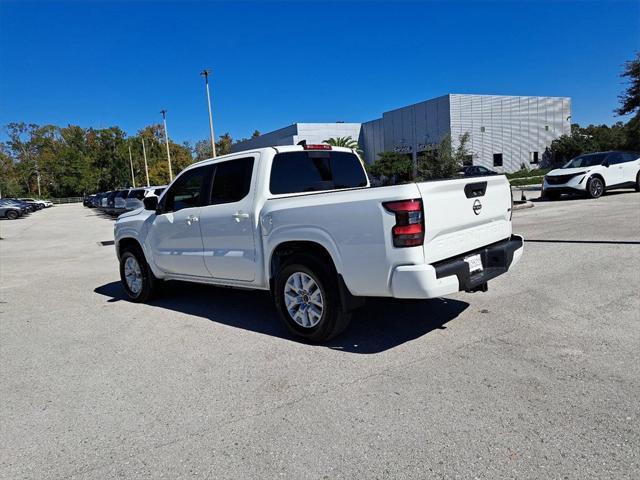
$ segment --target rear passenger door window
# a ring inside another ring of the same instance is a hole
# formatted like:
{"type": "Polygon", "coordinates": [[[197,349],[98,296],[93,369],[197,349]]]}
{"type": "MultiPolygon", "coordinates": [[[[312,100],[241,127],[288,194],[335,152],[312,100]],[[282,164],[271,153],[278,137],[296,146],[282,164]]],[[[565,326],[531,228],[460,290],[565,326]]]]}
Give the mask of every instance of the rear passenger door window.
{"type": "Polygon", "coordinates": [[[214,205],[239,202],[249,194],[252,176],[254,161],[252,157],[231,160],[215,164],[215,168],[209,204],[214,205]]]}

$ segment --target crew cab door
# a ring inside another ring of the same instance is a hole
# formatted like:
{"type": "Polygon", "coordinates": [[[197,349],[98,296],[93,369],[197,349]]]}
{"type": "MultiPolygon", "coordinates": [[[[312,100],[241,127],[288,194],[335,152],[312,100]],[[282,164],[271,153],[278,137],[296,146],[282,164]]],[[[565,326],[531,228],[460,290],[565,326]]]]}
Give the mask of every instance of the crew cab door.
{"type": "Polygon", "coordinates": [[[251,156],[215,163],[209,203],[201,209],[200,224],[204,253],[204,262],[211,277],[221,279],[252,282],[256,276],[256,255],[255,238],[257,221],[253,206],[258,158],[251,156]]]}
{"type": "Polygon", "coordinates": [[[203,247],[200,226],[200,217],[203,203],[210,181],[212,169],[211,164],[187,170],[182,173],[170,187],[160,201],[159,209],[150,227],[147,239],[148,245],[152,253],[154,263],[163,271],[172,274],[208,277],[208,272],[203,261],[203,247]]]}

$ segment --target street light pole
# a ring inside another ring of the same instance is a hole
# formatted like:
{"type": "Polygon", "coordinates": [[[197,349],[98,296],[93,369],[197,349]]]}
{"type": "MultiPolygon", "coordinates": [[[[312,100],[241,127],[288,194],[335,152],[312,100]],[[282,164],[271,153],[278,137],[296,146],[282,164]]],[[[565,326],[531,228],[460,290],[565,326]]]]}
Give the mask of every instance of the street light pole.
{"type": "Polygon", "coordinates": [[[204,76],[205,80],[206,91],[208,108],[209,118],[210,134],[210,138],[212,149],[212,156],[216,157],[215,139],[212,118],[212,112],[210,95],[208,78],[211,71],[206,69],[201,72],[201,76],[204,76]]]}
{"type": "Polygon", "coordinates": [[[150,186],[148,170],[147,161],[146,151],[143,137],[141,137],[142,143],[144,162],[146,179],[147,187],[149,187],[150,186]]]}
{"type": "Polygon", "coordinates": [[[168,112],[164,109],[159,112],[162,114],[164,127],[165,136],[165,140],[167,153],[168,165],[169,169],[169,173],[170,183],[173,180],[172,169],[170,154],[168,133],[166,119],[166,112],[168,112]]]}
{"type": "Polygon", "coordinates": [[[131,147],[129,144],[129,151],[130,163],[132,179],[132,185],[134,189],[136,187],[135,180],[133,165],[132,158],[131,147]]]}
{"type": "Polygon", "coordinates": [[[38,196],[41,197],[41,193],[40,176],[39,169],[36,165],[37,186],[38,190],[38,196]]]}

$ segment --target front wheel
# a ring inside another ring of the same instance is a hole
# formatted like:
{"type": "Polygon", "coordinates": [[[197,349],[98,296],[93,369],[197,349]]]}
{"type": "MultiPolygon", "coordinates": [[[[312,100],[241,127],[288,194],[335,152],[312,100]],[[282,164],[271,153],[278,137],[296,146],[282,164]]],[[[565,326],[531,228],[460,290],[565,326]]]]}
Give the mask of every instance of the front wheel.
{"type": "Polygon", "coordinates": [[[638,174],[636,176],[635,191],[640,192],[640,172],[638,172],[638,174]]]}
{"type": "Polygon", "coordinates": [[[587,193],[590,198],[599,198],[604,192],[604,183],[599,177],[593,177],[588,180],[587,185],[587,193]]]}
{"type": "Polygon", "coordinates": [[[350,320],[350,314],[343,311],[338,288],[338,283],[335,272],[331,271],[326,265],[312,257],[301,256],[287,263],[277,274],[274,287],[274,297],[275,303],[281,317],[290,331],[296,335],[312,343],[322,343],[336,336],[346,328],[350,320]]]}
{"type": "Polygon", "coordinates": [[[158,289],[159,280],[154,275],[146,261],[141,250],[137,248],[128,248],[122,253],[120,261],[120,274],[123,287],[130,300],[139,303],[145,302],[152,298],[158,289]]]}

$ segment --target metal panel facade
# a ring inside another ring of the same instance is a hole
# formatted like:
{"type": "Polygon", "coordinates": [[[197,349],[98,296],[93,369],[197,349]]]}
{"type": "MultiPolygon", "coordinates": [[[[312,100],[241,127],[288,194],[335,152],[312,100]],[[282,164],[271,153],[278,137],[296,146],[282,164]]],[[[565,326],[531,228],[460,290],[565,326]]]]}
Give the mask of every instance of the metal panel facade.
{"type": "Polygon", "coordinates": [[[523,164],[535,168],[533,163],[537,153],[538,162],[542,161],[546,149],[556,137],[570,133],[570,116],[571,107],[570,98],[558,97],[499,96],[489,95],[464,95],[450,94],[452,140],[456,145],[458,137],[466,132],[470,134],[469,148],[473,156],[473,164],[482,165],[500,172],[512,172],[520,169],[523,164]],[[494,165],[494,154],[502,154],[503,167],[494,165]]]}
{"type": "Polygon", "coordinates": [[[300,123],[236,144],[231,148],[234,152],[248,149],[274,145],[292,145],[303,139],[310,143],[320,143],[329,138],[350,136],[358,141],[368,164],[374,162],[383,151],[393,151],[416,156],[419,152],[435,148],[446,135],[450,135],[455,149],[462,134],[469,133],[468,149],[474,165],[482,165],[500,172],[512,172],[520,169],[523,164],[534,167],[535,159],[542,161],[546,148],[559,136],[570,133],[571,115],[571,99],[567,97],[545,97],[451,94],[383,113],[382,118],[363,123],[300,123]],[[502,154],[502,166],[494,164],[494,156],[502,154]]]}

